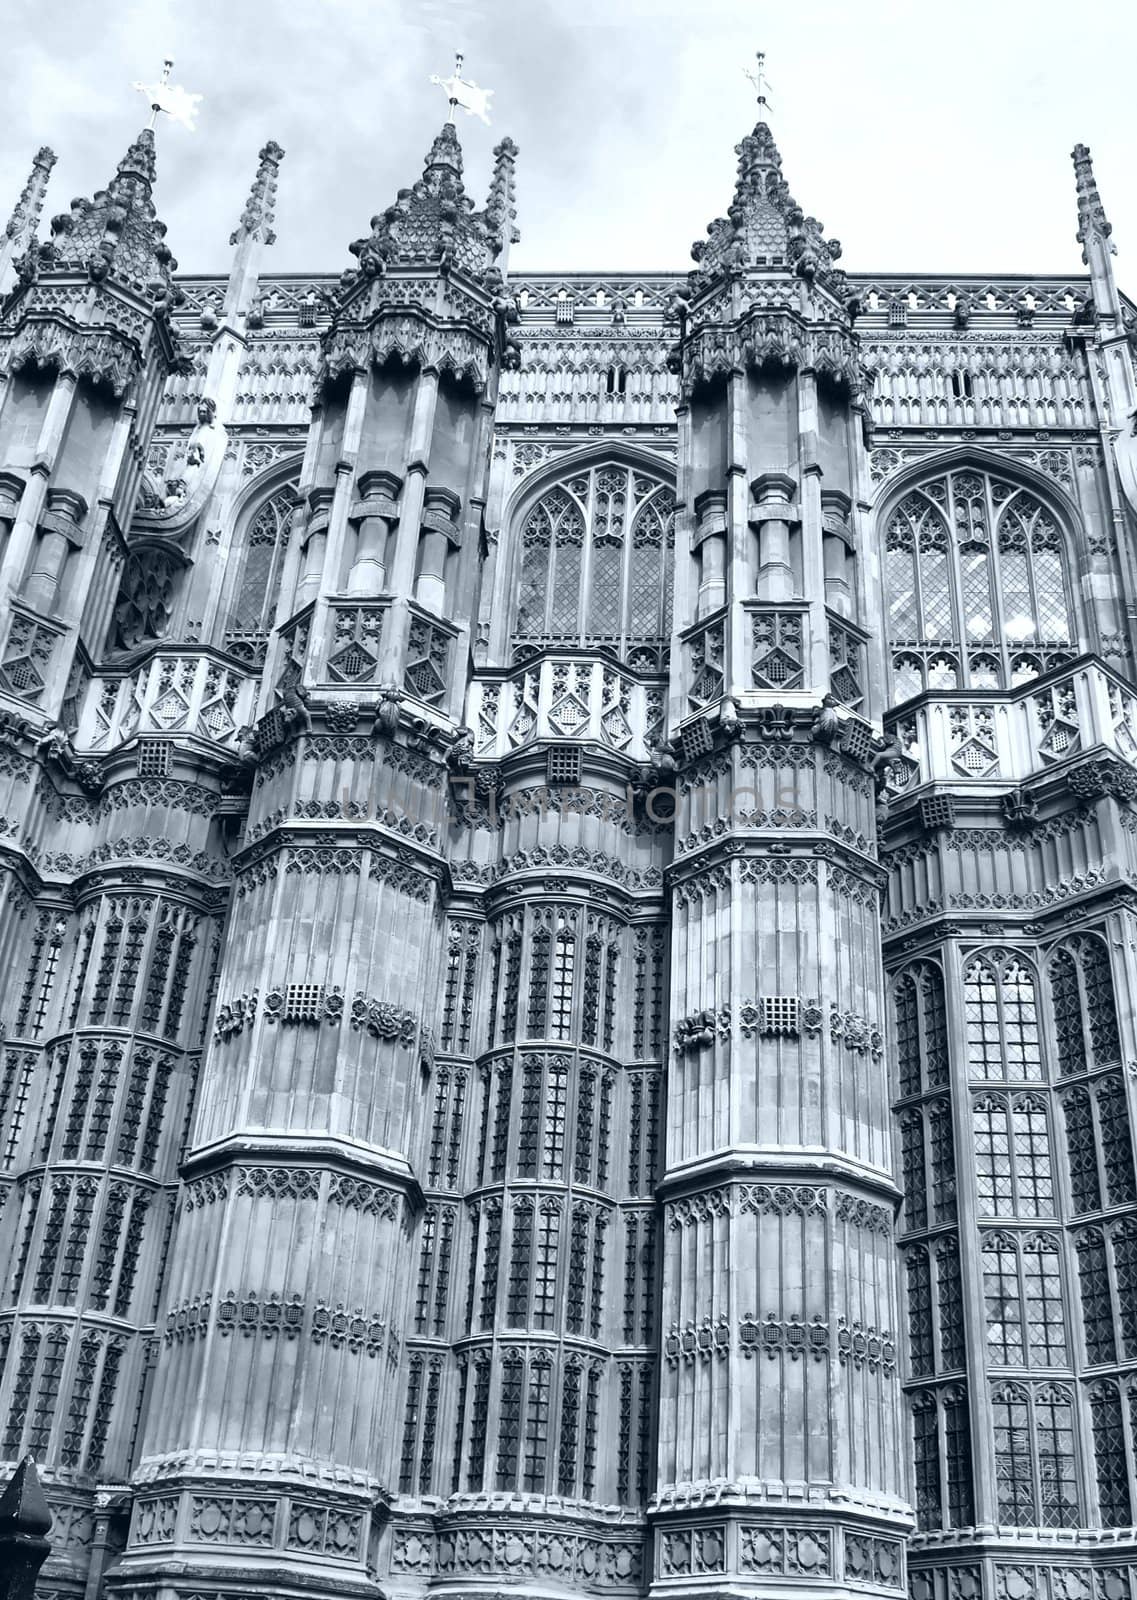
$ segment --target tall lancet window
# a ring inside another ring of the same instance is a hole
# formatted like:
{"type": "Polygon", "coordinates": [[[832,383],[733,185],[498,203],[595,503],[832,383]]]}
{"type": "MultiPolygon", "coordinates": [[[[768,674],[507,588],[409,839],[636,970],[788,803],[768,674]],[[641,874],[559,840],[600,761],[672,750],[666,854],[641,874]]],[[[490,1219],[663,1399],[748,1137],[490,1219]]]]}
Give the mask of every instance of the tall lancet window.
{"type": "Polygon", "coordinates": [[[1029,491],[986,473],[969,469],[950,472],[914,487],[893,510],[885,526],[888,627],[893,669],[893,699],[899,702],[925,689],[956,688],[1001,689],[1027,682],[1073,656],[1074,630],[1063,536],[1056,517],[1029,491]]]}
{"type": "Polygon", "coordinates": [[[267,637],[272,627],[279,595],[296,485],[287,484],[280,487],[252,513],[237,548],[242,563],[233,602],[228,616],[224,644],[226,649],[255,665],[263,663],[267,637]]]}
{"type": "Polygon", "coordinates": [[[524,654],[541,645],[606,647],[632,664],[653,670],[671,627],[670,572],[675,503],[672,490],[659,479],[624,464],[606,464],[580,472],[549,489],[528,512],[520,528],[520,578],[512,634],[514,647],[524,654]]]}

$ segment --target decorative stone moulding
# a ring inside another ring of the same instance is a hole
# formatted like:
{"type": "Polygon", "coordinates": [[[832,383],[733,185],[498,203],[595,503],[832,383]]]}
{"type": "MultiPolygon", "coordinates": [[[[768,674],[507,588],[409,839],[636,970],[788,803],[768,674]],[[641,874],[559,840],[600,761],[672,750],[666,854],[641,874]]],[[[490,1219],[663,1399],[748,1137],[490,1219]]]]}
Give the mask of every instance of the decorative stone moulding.
{"type": "MultiPolygon", "coordinates": [[[[736,1017],[729,1005],[693,1013],[677,1021],[674,1031],[675,1049],[682,1052],[694,1052],[711,1046],[716,1037],[727,1039],[736,1025],[744,1038],[813,1035],[823,1031],[824,1010],[817,999],[804,1000],[797,995],[775,995],[739,1002],[736,1017]]],[[[882,1035],[865,1020],[850,1013],[840,1013],[831,1006],[831,1034],[833,1038],[843,1037],[851,1049],[883,1049],[882,1035]]]]}
{"type": "MultiPolygon", "coordinates": [[[[419,1035],[419,1019],[409,1010],[358,991],[348,1004],[339,987],[306,983],[273,986],[263,997],[264,1020],[270,1024],[298,1025],[339,1024],[347,1013],[353,1031],[366,1031],[373,1037],[408,1045],[419,1035]]],[[[214,1037],[227,1037],[255,1016],[257,1003],[255,991],[253,996],[222,1006],[218,1013],[218,1030],[224,1013],[225,1031],[216,1031],[214,1037]]]]}

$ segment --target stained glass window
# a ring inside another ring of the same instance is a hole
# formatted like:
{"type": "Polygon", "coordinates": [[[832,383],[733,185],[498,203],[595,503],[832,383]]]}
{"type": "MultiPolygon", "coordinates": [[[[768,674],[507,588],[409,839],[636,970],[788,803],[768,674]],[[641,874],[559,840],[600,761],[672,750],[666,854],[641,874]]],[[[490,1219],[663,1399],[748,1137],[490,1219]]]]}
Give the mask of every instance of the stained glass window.
{"type": "Polygon", "coordinates": [[[1053,513],[1029,490],[971,469],[950,472],[913,487],[889,515],[885,527],[885,573],[890,644],[893,652],[895,700],[935,687],[1006,687],[1027,679],[1072,656],[1073,629],[1063,536],[1053,513]]]}
{"type": "Polygon", "coordinates": [[[527,513],[520,530],[520,580],[512,633],[515,644],[601,644],[634,660],[638,648],[660,644],[670,632],[670,567],[675,505],[673,493],[661,480],[624,465],[611,464],[583,470],[546,491],[527,513]]]}

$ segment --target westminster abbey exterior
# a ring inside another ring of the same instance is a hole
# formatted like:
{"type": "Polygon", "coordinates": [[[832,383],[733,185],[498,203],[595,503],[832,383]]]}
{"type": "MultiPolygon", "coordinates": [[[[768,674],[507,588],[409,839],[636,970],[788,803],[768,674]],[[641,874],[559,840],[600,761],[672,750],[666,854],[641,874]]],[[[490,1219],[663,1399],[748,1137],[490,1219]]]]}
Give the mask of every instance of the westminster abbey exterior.
{"type": "Polygon", "coordinates": [[[0,249],[0,960],[0,1452],[6,1478],[31,1454],[53,1511],[44,1600],[485,1600],[576,1596],[961,1600],[1137,1600],[1137,465],[1134,307],[1115,288],[1108,226],[1084,146],[1073,152],[1082,277],[858,276],[792,194],[763,121],[741,143],[736,193],[683,274],[508,276],[516,149],[500,143],[484,209],[467,197],[453,123],[336,275],[273,277],[266,266],[281,149],[265,145],[224,277],[180,277],[155,208],[155,135],[134,140],[105,189],[46,223],[51,151],[40,152],[0,249]]]}

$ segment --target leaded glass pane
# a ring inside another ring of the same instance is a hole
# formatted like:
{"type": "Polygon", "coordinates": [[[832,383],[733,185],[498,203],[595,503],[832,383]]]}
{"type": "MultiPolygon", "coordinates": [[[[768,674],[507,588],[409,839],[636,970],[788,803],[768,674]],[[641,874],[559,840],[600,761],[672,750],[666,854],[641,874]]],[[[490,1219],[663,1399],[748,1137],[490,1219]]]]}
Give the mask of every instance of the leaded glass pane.
{"type": "Polygon", "coordinates": [[[918,1526],[925,1530],[939,1528],[941,1517],[941,1495],[938,1428],[935,1401],[929,1396],[917,1396],[913,1402],[913,1425],[915,1469],[916,1509],[918,1526]]]}
{"type": "Polygon", "coordinates": [[[1035,1526],[1036,1518],[1033,1467],[1031,1451],[1029,1413],[1025,1392],[1005,1390],[997,1393],[992,1402],[992,1413],[999,1522],[1013,1526],[1035,1526]]]}
{"type": "Polygon", "coordinates": [[[956,1392],[948,1392],[943,1407],[948,1509],[948,1524],[953,1527],[971,1526],[974,1521],[969,1415],[966,1397],[956,1392]]]}
{"type": "Polygon", "coordinates": [[[1062,1100],[1063,1113],[1065,1123],[1072,1203],[1075,1214],[1080,1215],[1101,1209],[1101,1198],[1092,1114],[1088,1091],[1079,1088],[1065,1095],[1062,1100]]]}
{"type": "Polygon", "coordinates": [[[937,1285],[940,1327],[940,1344],[941,1366],[947,1371],[965,1366],[964,1314],[958,1243],[952,1238],[937,1245],[937,1285]]]}
{"type": "Polygon", "coordinates": [[[967,970],[964,980],[964,1011],[969,1076],[977,1079],[1002,1078],[1002,1045],[999,1022],[998,981],[994,969],[985,962],[976,961],[967,970]]]}
{"type": "Polygon", "coordinates": [[[1015,1102],[1012,1115],[1018,1215],[1025,1217],[1053,1216],[1054,1212],[1053,1181],[1048,1128],[1045,1109],[1038,1103],[1020,1100],[1015,1102]]]}
{"type": "Polygon", "coordinates": [[[1120,1396],[1115,1385],[1100,1385],[1093,1390],[1090,1397],[1099,1506],[1104,1527],[1126,1527],[1132,1524],[1130,1488],[1120,1396]]]}
{"type": "Polygon", "coordinates": [[[1130,1218],[1115,1226],[1113,1234],[1113,1247],[1117,1294],[1120,1313],[1120,1329],[1125,1358],[1129,1360],[1137,1358],[1137,1224],[1130,1218]]]}
{"type": "Polygon", "coordinates": [[[989,1217],[1014,1215],[1014,1199],[1011,1172],[1010,1141],[1007,1108],[1002,1102],[993,1100],[977,1101],[973,1109],[978,1205],[979,1215],[989,1217]]]}
{"type": "Polygon", "coordinates": [[[1034,1417],[1038,1455],[1041,1525],[1047,1527],[1072,1527],[1077,1525],[1079,1517],[1075,1461],[1072,1405],[1060,1392],[1043,1392],[1035,1396],[1034,1417]]]}
{"type": "Polygon", "coordinates": [[[959,556],[965,635],[970,644],[994,644],[995,638],[989,566],[989,552],[985,546],[970,544],[961,548],[959,556]]]}
{"type": "Polygon", "coordinates": [[[1018,1366],[1024,1363],[1022,1308],[1020,1297],[1017,1256],[1013,1243],[1009,1241],[983,1249],[982,1256],[988,1351],[993,1364],[1018,1366]]]}
{"type": "Polygon", "coordinates": [[[1022,1252],[1022,1279],[1028,1331],[1029,1363],[1033,1366],[1064,1366],[1068,1364],[1059,1255],[1057,1243],[1049,1238],[1042,1240],[1026,1240],[1022,1252]]]}
{"type": "Polygon", "coordinates": [[[894,1009],[897,1057],[900,1095],[904,1097],[920,1093],[921,1072],[917,987],[915,975],[909,973],[901,976],[894,989],[894,1009]]]}
{"type": "Polygon", "coordinates": [[[925,1247],[907,1252],[906,1258],[907,1302],[909,1334],[909,1357],[913,1376],[930,1376],[934,1370],[934,1347],[930,1268],[925,1247]]]}
{"type": "Polygon", "coordinates": [[[1092,938],[1086,940],[1081,950],[1083,975],[1094,1064],[1099,1067],[1120,1061],[1121,1054],[1118,1030],[1115,995],[1108,951],[1100,939],[1092,938]]]}
{"type": "Polygon", "coordinates": [[[1116,1361],[1116,1340],[1105,1245],[1101,1233],[1096,1230],[1088,1230],[1077,1237],[1077,1251],[1083,1327],[1087,1359],[1092,1365],[1116,1361]]]}
{"type": "Polygon", "coordinates": [[[1099,1084],[1096,1091],[1106,1193],[1110,1205],[1128,1204],[1137,1199],[1131,1129],[1125,1088],[1119,1076],[1111,1075],[1099,1084]]]}
{"type": "Polygon", "coordinates": [[[901,1122],[902,1152],[902,1184],[904,1195],[904,1221],[909,1230],[927,1227],[926,1171],[924,1149],[923,1117],[918,1113],[912,1113],[901,1122]]]}
{"type": "Polygon", "coordinates": [[[1077,968],[1073,955],[1068,950],[1060,950],[1052,958],[1049,971],[1055,1026],[1055,1041],[1060,1074],[1064,1076],[1082,1072],[1086,1066],[1085,1045],[1083,1031],[1081,998],[1079,990],[1077,968]]]}
{"type": "Polygon", "coordinates": [[[953,1222],[956,1218],[956,1180],[952,1122],[950,1106],[947,1101],[938,1101],[929,1107],[929,1141],[931,1160],[931,1183],[933,1218],[936,1223],[953,1222]]]}

